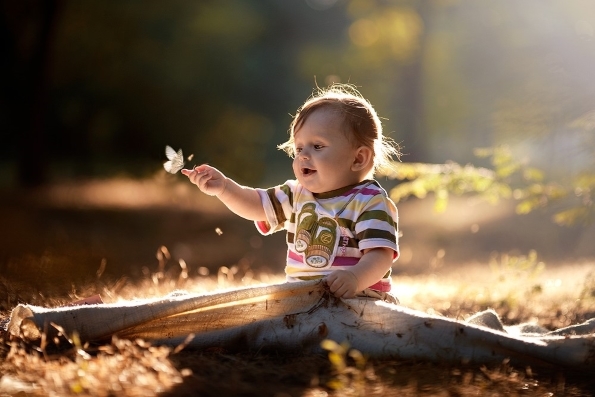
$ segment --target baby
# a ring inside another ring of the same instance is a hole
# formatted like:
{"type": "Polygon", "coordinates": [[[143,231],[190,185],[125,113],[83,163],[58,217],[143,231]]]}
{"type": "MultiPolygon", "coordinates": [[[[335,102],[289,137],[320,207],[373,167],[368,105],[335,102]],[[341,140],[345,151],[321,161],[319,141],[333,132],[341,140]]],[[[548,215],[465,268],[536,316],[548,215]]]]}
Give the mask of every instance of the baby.
{"type": "Polygon", "coordinates": [[[257,229],[265,235],[286,229],[288,250],[285,271],[288,281],[310,280],[325,277],[330,290],[336,297],[351,298],[357,295],[372,296],[390,301],[395,301],[391,294],[391,266],[399,255],[397,226],[398,218],[396,206],[381,186],[372,178],[377,169],[390,163],[392,156],[399,156],[398,148],[388,139],[383,136],[381,123],[373,107],[353,86],[336,84],[319,91],[304,103],[292,120],[289,140],[278,147],[293,157],[293,169],[296,179],[265,190],[240,185],[210,165],[200,165],[191,170],[185,169],[181,172],[204,193],[218,197],[231,211],[244,218],[255,221],[257,229]]]}

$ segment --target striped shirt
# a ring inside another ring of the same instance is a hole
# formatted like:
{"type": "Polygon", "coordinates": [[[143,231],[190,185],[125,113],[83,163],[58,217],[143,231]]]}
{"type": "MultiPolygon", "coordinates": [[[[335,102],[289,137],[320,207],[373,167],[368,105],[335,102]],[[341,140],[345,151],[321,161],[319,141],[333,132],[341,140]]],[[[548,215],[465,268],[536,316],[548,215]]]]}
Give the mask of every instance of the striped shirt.
{"type": "MultiPolygon", "coordinates": [[[[295,281],[323,277],[338,269],[346,269],[357,264],[363,255],[364,250],[383,247],[394,251],[393,261],[399,256],[397,227],[398,221],[397,207],[384,190],[376,181],[368,180],[330,192],[315,194],[307,190],[295,180],[288,180],[282,185],[266,189],[257,189],[266,214],[266,221],[255,222],[257,228],[262,234],[267,235],[285,229],[287,233],[286,239],[288,247],[286,269],[287,281],[295,281]]],[[[369,288],[388,293],[391,288],[390,269],[385,276],[369,288]]]]}

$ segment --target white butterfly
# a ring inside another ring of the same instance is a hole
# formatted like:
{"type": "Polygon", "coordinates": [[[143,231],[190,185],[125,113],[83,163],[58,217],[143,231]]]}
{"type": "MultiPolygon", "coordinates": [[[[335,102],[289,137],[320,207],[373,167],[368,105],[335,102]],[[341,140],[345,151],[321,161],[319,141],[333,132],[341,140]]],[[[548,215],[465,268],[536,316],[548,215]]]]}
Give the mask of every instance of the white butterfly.
{"type": "Polygon", "coordinates": [[[170,173],[175,174],[183,168],[185,164],[182,149],[181,149],[176,152],[171,146],[166,146],[165,153],[168,159],[163,165],[165,170],[170,173]]]}

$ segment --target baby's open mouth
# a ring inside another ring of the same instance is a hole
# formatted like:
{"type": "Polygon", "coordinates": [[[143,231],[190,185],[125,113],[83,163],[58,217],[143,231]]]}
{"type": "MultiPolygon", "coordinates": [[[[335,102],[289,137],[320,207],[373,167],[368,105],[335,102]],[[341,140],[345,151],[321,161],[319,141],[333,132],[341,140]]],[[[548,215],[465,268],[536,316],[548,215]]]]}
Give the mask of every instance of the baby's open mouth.
{"type": "Polygon", "coordinates": [[[312,174],[316,172],[317,171],[309,168],[302,168],[302,174],[307,175],[308,175],[312,174]]]}

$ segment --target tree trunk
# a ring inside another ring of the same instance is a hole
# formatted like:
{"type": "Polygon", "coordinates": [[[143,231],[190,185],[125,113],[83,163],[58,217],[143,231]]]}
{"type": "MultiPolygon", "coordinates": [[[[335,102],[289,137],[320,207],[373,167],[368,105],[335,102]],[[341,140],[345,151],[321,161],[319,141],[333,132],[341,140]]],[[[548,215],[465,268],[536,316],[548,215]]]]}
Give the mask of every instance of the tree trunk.
{"type": "Polygon", "coordinates": [[[12,132],[17,135],[16,141],[17,145],[18,183],[22,186],[37,186],[46,182],[48,175],[48,151],[46,139],[47,124],[46,119],[48,104],[48,85],[50,66],[51,45],[53,41],[53,33],[58,12],[58,0],[39,0],[9,7],[9,12],[13,11],[17,14],[5,17],[14,19],[18,22],[12,24],[12,54],[7,55],[12,62],[6,100],[10,104],[12,111],[9,115],[11,119],[12,132]],[[34,33],[33,38],[28,42],[22,39],[23,34],[31,34],[32,29],[34,33]]]}
{"type": "Polygon", "coordinates": [[[401,133],[404,157],[402,161],[411,162],[427,162],[426,137],[423,122],[424,117],[423,66],[429,20],[431,8],[427,0],[420,0],[415,3],[415,9],[423,22],[424,26],[419,38],[419,48],[415,57],[408,63],[402,66],[401,81],[398,91],[400,96],[402,128],[401,133]]]}

